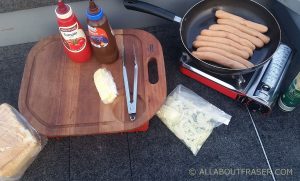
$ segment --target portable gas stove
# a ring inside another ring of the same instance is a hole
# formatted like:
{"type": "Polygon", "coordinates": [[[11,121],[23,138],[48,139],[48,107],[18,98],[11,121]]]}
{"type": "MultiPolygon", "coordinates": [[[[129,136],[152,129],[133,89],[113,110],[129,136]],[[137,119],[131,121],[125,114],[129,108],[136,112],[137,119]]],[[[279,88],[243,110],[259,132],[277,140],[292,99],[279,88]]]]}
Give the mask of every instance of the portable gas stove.
{"type": "Polygon", "coordinates": [[[271,111],[278,98],[281,84],[286,73],[292,58],[293,52],[291,48],[285,44],[281,44],[273,56],[271,61],[267,63],[261,68],[251,73],[231,77],[213,74],[204,70],[196,68],[197,67],[192,60],[188,54],[184,53],[181,58],[181,64],[180,71],[184,74],[213,89],[239,102],[248,106],[250,110],[256,111],[260,111],[262,113],[267,113],[271,111]]]}

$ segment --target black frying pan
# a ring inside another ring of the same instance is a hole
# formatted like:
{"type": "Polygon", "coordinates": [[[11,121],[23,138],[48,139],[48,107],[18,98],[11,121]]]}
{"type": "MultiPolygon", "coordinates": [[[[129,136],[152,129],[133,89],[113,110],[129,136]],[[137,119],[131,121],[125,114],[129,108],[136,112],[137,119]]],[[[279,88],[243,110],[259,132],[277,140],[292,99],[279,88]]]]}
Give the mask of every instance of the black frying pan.
{"type": "Polygon", "coordinates": [[[256,2],[249,0],[202,0],[189,9],[186,13],[183,18],[181,18],[170,12],[159,7],[137,0],[124,0],[124,6],[128,9],[134,10],[151,14],[173,21],[180,23],[180,33],[182,44],[198,66],[213,73],[231,75],[237,75],[249,73],[259,68],[269,61],[279,46],[281,39],[281,29],[275,17],[264,7],[256,2]],[[193,50],[192,43],[201,30],[206,29],[211,25],[216,23],[215,13],[218,8],[252,21],[266,25],[270,30],[265,34],[271,38],[270,42],[262,48],[255,50],[253,55],[250,60],[255,66],[248,69],[232,69],[198,59],[191,54],[192,50],[193,50]]]}

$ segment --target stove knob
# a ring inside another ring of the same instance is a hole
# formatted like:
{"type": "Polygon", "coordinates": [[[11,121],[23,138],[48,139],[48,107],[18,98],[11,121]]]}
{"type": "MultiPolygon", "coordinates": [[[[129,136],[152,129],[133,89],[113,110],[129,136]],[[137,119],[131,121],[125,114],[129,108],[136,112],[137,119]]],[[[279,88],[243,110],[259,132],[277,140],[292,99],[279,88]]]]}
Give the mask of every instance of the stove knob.
{"type": "Polygon", "coordinates": [[[270,89],[271,88],[267,85],[266,84],[262,85],[262,88],[263,90],[268,92],[270,89]]]}

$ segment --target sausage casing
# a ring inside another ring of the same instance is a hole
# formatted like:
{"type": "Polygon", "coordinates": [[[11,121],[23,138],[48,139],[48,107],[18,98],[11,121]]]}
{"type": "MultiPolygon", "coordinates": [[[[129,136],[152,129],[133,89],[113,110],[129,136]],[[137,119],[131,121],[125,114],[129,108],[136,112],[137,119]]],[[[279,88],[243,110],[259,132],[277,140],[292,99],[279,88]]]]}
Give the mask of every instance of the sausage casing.
{"type": "Polygon", "coordinates": [[[232,60],[224,56],[220,55],[216,53],[210,52],[199,52],[196,51],[192,52],[192,55],[202,60],[209,61],[222,65],[229,68],[236,69],[245,69],[248,68],[244,65],[238,62],[232,60]]]}
{"type": "Polygon", "coordinates": [[[241,63],[247,67],[250,68],[254,66],[251,62],[238,56],[223,50],[218,48],[210,47],[201,47],[196,50],[199,52],[211,52],[216,53],[218,54],[226,57],[237,62],[241,63]]]}
{"type": "Polygon", "coordinates": [[[241,57],[245,59],[248,59],[250,57],[249,53],[248,53],[245,51],[240,50],[230,46],[220,43],[204,41],[199,41],[197,40],[193,42],[193,46],[196,48],[203,47],[212,47],[222,49],[236,55],[241,57]]]}
{"type": "Polygon", "coordinates": [[[249,28],[248,27],[237,22],[233,20],[229,19],[218,19],[217,22],[219,24],[228,25],[238,29],[243,32],[253,36],[257,37],[262,40],[265,44],[269,43],[270,39],[269,37],[256,30],[249,28]]]}
{"type": "Polygon", "coordinates": [[[217,18],[223,19],[221,18],[227,19],[231,19],[236,21],[248,27],[256,30],[262,33],[266,33],[268,31],[268,27],[264,25],[247,20],[241,17],[230,13],[222,10],[217,10],[215,14],[217,18]]]}
{"type": "Polygon", "coordinates": [[[241,31],[236,28],[232,27],[228,25],[226,25],[214,24],[209,27],[210,30],[219,31],[223,31],[227,32],[232,33],[240,37],[248,40],[255,45],[255,46],[260,48],[264,46],[264,42],[258,38],[254,36],[247,34],[241,31]]]}
{"type": "Polygon", "coordinates": [[[250,41],[239,37],[231,33],[230,33],[223,31],[216,31],[210,30],[204,29],[206,30],[202,30],[200,34],[206,36],[216,37],[227,38],[236,42],[240,44],[248,47],[252,49],[253,50],[255,49],[255,45],[253,45],[250,41]]]}
{"type": "Polygon", "coordinates": [[[215,37],[199,35],[196,38],[196,40],[203,41],[207,41],[221,43],[228,45],[229,45],[238,49],[246,51],[250,54],[251,57],[253,54],[253,50],[250,48],[246,46],[240,44],[230,39],[226,38],[219,37],[215,37]]]}

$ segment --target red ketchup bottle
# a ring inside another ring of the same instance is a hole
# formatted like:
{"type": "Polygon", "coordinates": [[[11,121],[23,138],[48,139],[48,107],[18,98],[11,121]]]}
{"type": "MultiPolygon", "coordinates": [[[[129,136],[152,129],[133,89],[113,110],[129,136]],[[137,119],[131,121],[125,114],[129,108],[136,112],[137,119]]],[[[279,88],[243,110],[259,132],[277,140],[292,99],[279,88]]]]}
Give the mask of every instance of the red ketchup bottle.
{"type": "Polygon", "coordinates": [[[55,10],[56,15],[59,28],[59,30],[64,47],[65,52],[69,58],[75,62],[83,62],[88,61],[91,57],[91,47],[89,42],[77,18],[73,12],[70,6],[66,4],[64,4],[62,0],[59,0],[57,8],[55,10]]]}

